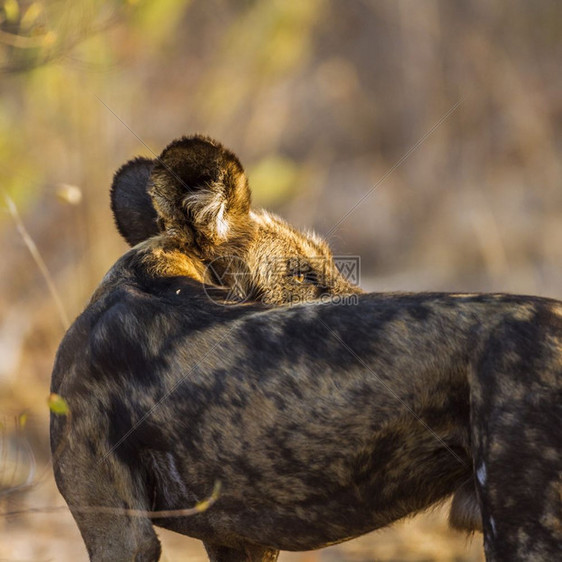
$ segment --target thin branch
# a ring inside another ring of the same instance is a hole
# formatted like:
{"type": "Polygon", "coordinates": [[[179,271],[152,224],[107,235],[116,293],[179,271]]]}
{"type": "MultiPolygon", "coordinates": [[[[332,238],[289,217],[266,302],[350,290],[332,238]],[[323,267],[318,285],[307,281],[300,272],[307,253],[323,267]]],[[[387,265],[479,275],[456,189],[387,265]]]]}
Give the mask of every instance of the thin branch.
{"type": "Polygon", "coordinates": [[[7,517],[12,516],[42,513],[52,513],[64,511],[70,508],[74,513],[97,513],[111,515],[120,515],[134,517],[143,517],[154,519],[181,517],[192,516],[207,510],[220,498],[221,482],[216,480],[211,495],[207,498],[197,503],[194,507],[190,508],[170,510],[154,511],[135,509],[131,509],[102,506],[48,506],[40,508],[31,508],[23,510],[5,512],[0,513],[0,517],[7,517]]]}
{"type": "Polygon", "coordinates": [[[9,210],[15,222],[17,229],[33,258],[47,284],[50,293],[56,305],[61,322],[65,331],[69,328],[70,324],[69,319],[52,277],[35,243],[25,227],[14,202],[8,194],[3,194],[9,210]]]}

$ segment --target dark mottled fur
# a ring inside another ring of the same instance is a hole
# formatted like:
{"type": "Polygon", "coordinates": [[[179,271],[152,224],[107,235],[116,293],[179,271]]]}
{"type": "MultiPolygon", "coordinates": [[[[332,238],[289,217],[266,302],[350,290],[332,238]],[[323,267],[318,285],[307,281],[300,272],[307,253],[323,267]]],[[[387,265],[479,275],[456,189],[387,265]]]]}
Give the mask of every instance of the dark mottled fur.
{"type": "MultiPolygon", "coordinates": [[[[157,204],[161,234],[138,245],[116,263],[61,343],[53,371],[52,390],[68,400],[71,418],[52,416],[51,433],[57,483],[76,519],[92,560],[159,560],[160,548],[152,523],[204,540],[212,561],[275,560],[278,550],[309,550],[355,537],[425,508],[458,491],[454,501],[474,510],[474,480],[483,517],[486,556],[489,561],[555,561],[562,548],[561,477],[562,303],[548,299],[507,295],[399,294],[358,294],[356,306],[313,303],[273,307],[262,304],[222,305],[219,287],[210,301],[200,282],[206,278],[204,263],[219,256],[221,243],[245,256],[252,239],[233,226],[233,239],[216,242],[216,229],[201,231],[192,208],[167,225],[157,204]],[[218,480],[223,485],[218,500],[207,510],[192,516],[152,520],[124,510],[157,511],[190,507],[208,496],[218,480]],[[123,509],[113,513],[95,507],[123,509]]],[[[284,271],[282,288],[263,285],[268,304],[285,291],[292,271],[284,271]]],[[[259,278],[251,267],[252,284],[261,289],[259,278]]],[[[340,291],[339,280],[321,291],[340,291]]],[[[220,186],[227,174],[204,185],[220,186]]],[[[320,290],[316,281],[304,296],[320,290]]],[[[208,209],[210,224],[218,217],[208,209]]]]}

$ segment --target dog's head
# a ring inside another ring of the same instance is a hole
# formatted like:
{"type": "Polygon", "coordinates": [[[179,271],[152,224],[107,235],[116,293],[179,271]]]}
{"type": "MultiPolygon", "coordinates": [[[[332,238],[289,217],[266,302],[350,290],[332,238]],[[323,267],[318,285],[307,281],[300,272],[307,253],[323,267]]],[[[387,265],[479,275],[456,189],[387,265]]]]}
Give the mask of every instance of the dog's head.
{"type": "Polygon", "coordinates": [[[111,194],[112,208],[118,229],[129,245],[135,245],[151,237],[163,235],[192,259],[199,260],[205,267],[205,281],[231,288],[239,298],[257,300],[272,304],[312,300],[326,294],[344,294],[357,292],[357,288],[346,280],[336,267],[329,247],[319,236],[297,230],[278,217],[265,211],[251,208],[251,193],[245,172],[237,157],[219,143],[207,137],[197,135],[173,141],[155,160],[139,158],[132,160],[119,169],[114,178],[111,194]]]}

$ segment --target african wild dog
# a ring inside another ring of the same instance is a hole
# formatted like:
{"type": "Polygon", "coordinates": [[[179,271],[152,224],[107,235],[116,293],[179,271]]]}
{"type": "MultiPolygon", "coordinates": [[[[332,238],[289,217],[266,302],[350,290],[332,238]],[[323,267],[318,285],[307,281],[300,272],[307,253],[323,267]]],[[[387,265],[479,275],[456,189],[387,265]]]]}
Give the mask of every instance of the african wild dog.
{"type": "MultiPolygon", "coordinates": [[[[160,548],[152,523],[202,539],[212,560],[274,560],[279,549],[306,550],[352,538],[425,508],[461,489],[472,489],[474,466],[488,560],[554,560],[562,547],[560,502],[561,446],[562,303],[542,298],[501,295],[406,294],[360,294],[356,306],[314,303],[273,307],[259,303],[220,305],[221,288],[210,301],[199,281],[205,278],[203,262],[220,253],[208,249],[222,219],[235,238],[218,243],[243,254],[245,241],[237,225],[251,212],[240,192],[248,189],[234,155],[220,149],[220,159],[189,157],[202,140],[187,139],[171,145],[173,159],[165,153],[149,175],[159,235],[135,246],[114,265],[61,344],[54,367],[52,390],[68,400],[71,418],[52,417],[52,449],[59,452],[55,465],[57,484],[72,511],[93,560],[159,560],[160,548]],[[154,512],[187,508],[208,496],[216,482],[222,483],[219,499],[207,510],[189,517],[153,518],[154,512]],[[202,204],[204,188],[225,194],[226,206],[202,204]],[[205,233],[199,211],[215,226],[205,233]],[[197,186],[198,198],[185,194],[186,186],[197,186]]],[[[323,292],[322,281],[311,276],[302,280],[312,294],[323,292]]]]}

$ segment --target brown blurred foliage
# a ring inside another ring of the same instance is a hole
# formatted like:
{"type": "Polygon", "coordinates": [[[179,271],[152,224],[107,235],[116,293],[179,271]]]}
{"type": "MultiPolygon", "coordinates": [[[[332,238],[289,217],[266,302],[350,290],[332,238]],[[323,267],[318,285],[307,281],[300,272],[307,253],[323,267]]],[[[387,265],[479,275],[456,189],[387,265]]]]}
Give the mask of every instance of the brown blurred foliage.
{"type": "MultiPolygon", "coordinates": [[[[14,199],[26,227],[42,255],[70,318],[78,314],[103,275],[125,248],[111,221],[108,192],[113,172],[131,156],[157,154],[172,138],[197,131],[213,135],[235,151],[248,169],[256,204],[271,208],[300,226],[312,227],[329,237],[336,253],[361,255],[364,287],[385,290],[511,291],[561,297],[562,247],[562,72],[562,3],[547,1],[350,0],[262,1],[255,0],[51,1],[0,0],[0,207],[1,270],[0,283],[0,408],[6,420],[28,411],[27,433],[39,461],[47,459],[47,396],[52,359],[63,331],[54,301],[7,208],[3,194],[14,199]]],[[[480,560],[479,537],[469,549],[465,539],[447,532],[442,519],[434,516],[308,558],[364,560],[480,560]]],[[[57,520],[67,541],[45,534],[37,515],[4,522],[8,545],[0,557],[56,556],[60,560],[84,556],[77,534],[66,514],[57,520]],[[39,547],[22,547],[32,532],[39,547]]],[[[58,502],[51,482],[16,500],[28,506],[58,502]]],[[[0,445],[5,457],[18,448],[4,432],[0,445]]]]}

